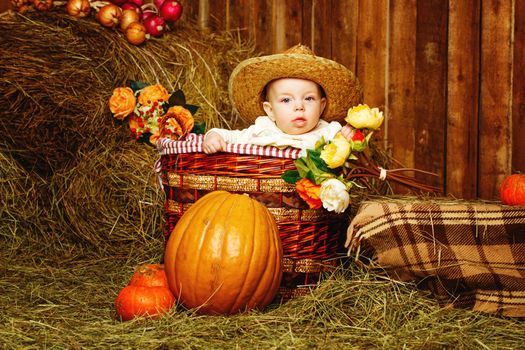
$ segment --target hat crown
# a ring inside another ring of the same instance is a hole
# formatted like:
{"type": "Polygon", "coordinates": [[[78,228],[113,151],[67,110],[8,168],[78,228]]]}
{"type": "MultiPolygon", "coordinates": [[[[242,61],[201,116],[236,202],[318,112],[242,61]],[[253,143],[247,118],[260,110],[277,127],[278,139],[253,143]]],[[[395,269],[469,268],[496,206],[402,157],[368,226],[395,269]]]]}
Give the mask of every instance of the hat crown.
{"type": "Polygon", "coordinates": [[[300,44],[298,44],[284,51],[285,54],[301,54],[306,55],[315,56],[315,55],[312,50],[308,47],[304,45],[300,44]]]}
{"type": "Polygon", "coordinates": [[[271,81],[285,77],[310,80],[318,84],[323,88],[327,102],[322,117],[326,121],[342,120],[346,115],[349,108],[362,102],[362,92],[359,82],[348,68],[332,60],[320,56],[316,56],[310,48],[304,45],[298,44],[281,53],[247,59],[239,63],[232,72],[229,81],[229,94],[234,107],[245,121],[253,123],[257,117],[265,114],[263,107],[263,93],[266,85],[271,81]]]}

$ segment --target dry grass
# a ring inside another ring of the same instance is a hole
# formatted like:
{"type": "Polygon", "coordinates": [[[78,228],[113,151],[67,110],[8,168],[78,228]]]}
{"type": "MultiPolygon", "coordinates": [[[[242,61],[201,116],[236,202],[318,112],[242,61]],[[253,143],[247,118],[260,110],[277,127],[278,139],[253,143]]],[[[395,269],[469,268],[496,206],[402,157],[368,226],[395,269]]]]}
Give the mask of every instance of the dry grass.
{"type": "Polygon", "coordinates": [[[34,257],[32,251],[20,254],[16,259],[0,257],[2,271],[0,305],[3,311],[0,317],[0,342],[7,348],[84,348],[119,349],[123,348],[158,349],[166,348],[185,349],[340,349],[345,348],[368,349],[482,349],[523,349],[524,324],[512,319],[502,319],[465,311],[440,308],[412,285],[399,283],[353,267],[338,270],[309,295],[281,305],[271,305],[267,310],[227,317],[195,315],[192,311],[175,308],[165,317],[157,320],[141,319],[123,323],[116,319],[113,303],[118,291],[127,283],[135,265],[146,261],[156,261],[158,250],[147,250],[133,256],[107,256],[34,257]]]}

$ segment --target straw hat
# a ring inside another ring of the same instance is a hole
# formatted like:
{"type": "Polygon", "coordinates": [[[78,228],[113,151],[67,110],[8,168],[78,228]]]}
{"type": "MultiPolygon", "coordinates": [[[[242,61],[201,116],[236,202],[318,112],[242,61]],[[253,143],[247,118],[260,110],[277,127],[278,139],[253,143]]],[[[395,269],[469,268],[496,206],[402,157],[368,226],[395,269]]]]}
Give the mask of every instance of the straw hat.
{"type": "Polygon", "coordinates": [[[344,66],[332,60],[317,56],[307,47],[302,45],[297,45],[282,53],[252,58],[241,62],[233,71],[230,77],[229,84],[230,99],[242,118],[252,124],[258,116],[265,115],[262,105],[263,101],[263,92],[266,85],[273,80],[281,78],[297,78],[311,80],[322,86],[327,98],[327,104],[322,117],[325,121],[342,121],[346,115],[348,109],[362,102],[362,89],[357,79],[351,71],[344,66]]]}

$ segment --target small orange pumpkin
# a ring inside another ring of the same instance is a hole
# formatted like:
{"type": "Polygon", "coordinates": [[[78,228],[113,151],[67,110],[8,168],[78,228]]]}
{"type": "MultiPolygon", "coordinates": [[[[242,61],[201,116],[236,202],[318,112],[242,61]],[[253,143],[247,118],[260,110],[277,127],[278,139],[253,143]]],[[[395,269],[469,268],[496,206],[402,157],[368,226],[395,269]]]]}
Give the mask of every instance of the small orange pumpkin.
{"type": "Polygon", "coordinates": [[[500,198],[503,204],[510,205],[525,205],[525,174],[513,174],[506,177],[503,182],[500,188],[500,198]]]}
{"type": "Polygon", "coordinates": [[[202,197],[189,208],[180,219],[171,234],[166,247],[164,262],[169,285],[176,298],[187,308],[198,308],[198,313],[209,314],[231,314],[256,308],[260,309],[268,305],[273,299],[279,287],[282,274],[282,249],[277,226],[272,215],[264,205],[246,195],[234,194],[223,191],[213,191],[202,197]]]}
{"type": "Polygon", "coordinates": [[[175,299],[168,285],[164,266],[159,264],[146,264],[138,267],[132,277],[129,284],[120,291],[115,301],[115,306],[117,313],[123,321],[127,321],[136,317],[145,316],[153,317],[162,315],[172,308],[175,303],[175,299]]]}
{"type": "Polygon", "coordinates": [[[129,285],[134,285],[146,287],[169,287],[164,267],[164,265],[160,264],[144,264],[137,267],[135,271],[130,280],[129,285]]]}

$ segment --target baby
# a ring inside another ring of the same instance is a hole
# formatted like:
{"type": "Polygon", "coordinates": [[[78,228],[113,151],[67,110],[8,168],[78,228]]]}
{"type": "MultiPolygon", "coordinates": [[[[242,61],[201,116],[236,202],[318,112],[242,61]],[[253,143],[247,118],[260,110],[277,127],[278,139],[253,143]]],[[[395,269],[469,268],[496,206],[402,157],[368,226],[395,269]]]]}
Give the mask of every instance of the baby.
{"type": "Polygon", "coordinates": [[[238,130],[212,129],[205,134],[203,145],[204,152],[208,154],[226,150],[226,143],[244,143],[264,146],[269,145],[279,147],[295,147],[304,150],[314,148],[316,142],[322,137],[326,140],[331,140],[339,132],[349,140],[353,134],[353,128],[348,125],[343,126],[336,120],[343,120],[349,108],[360,103],[362,94],[357,80],[347,68],[333,61],[314,55],[308,48],[299,45],[292,48],[284,53],[254,58],[241,62],[235,69],[230,78],[229,89],[231,100],[243,118],[254,123],[246,129],[238,130]]]}

